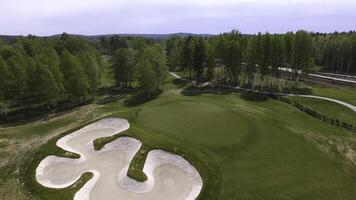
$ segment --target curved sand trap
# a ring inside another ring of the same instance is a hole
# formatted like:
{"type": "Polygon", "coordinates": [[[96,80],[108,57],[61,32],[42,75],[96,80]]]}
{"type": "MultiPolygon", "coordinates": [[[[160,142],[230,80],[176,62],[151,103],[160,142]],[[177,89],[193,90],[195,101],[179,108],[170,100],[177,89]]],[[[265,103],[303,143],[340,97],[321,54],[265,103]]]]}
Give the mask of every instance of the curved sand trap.
{"type": "Polygon", "coordinates": [[[51,155],[42,160],[36,170],[36,179],[43,186],[51,188],[64,188],[70,186],[80,178],[81,174],[88,172],[92,172],[94,176],[74,195],[75,200],[101,199],[105,200],[116,199],[114,200],[122,199],[126,200],[133,199],[143,199],[147,200],[152,199],[180,199],[193,200],[198,196],[202,188],[202,180],[197,170],[187,161],[183,157],[161,150],[154,150],[149,152],[143,170],[149,179],[144,182],[138,182],[130,178],[126,175],[130,163],[135,155],[141,147],[141,142],[133,138],[127,137],[121,137],[107,144],[99,151],[94,151],[93,142],[96,138],[111,136],[121,132],[129,128],[129,124],[125,119],[111,118],[98,121],[62,138],[57,141],[57,146],[67,151],[78,153],[81,157],[78,159],[65,158],[51,155]]]}

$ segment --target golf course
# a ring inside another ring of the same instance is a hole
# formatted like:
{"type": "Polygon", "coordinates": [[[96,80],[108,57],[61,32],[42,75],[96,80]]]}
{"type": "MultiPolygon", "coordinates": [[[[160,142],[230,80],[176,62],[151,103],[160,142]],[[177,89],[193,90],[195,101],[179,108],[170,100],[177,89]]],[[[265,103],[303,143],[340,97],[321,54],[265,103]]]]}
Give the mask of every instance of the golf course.
{"type": "MultiPolygon", "coordinates": [[[[10,1],[0,8],[7,7],[10,12],[29,14],[36,11],[38,16],[29,23],[25,21],[6,22],[6,32],[0,32],[0,200],[356,200],[356,30],[325,31],[303,26],[304,22],[292,26],[292,18],[282,28],[283,17],[275,17],[273,26],[261,22],[267,16],[284,13],[297,14],[281,9],[292,2],[267,2],[275,7],[251,23],[256,29],[248,30],[241,25],[242,31],[231,28],[244,21],[228,19],[243,12],[249,15],[238,19],[247,19],[264,10],[264,3],[253,1],[254,6],[248,6],[248,1],[162,1],[137,2],[92,0],[88,1],[43,1],[32,9],[31,0],[18,4],[10,1]],[[214,12],[188,17],[208,8],[214,12]],[[174,24],[184,16],[184,27],[174,24]],[[137,30],[130,33],[126,26],[132,26],[137,30]],[[193,32],[167,32],[168,30],[187,31],[195,29],[193,32]],[[36,27],[45,30],[51,28],[49,32],[36,31],[36,27]],[[211,23],[217,20],[219,25],[214,27],[211,23]],[[22,32],[23,24],[30,29],[22,32]],[[135,18],[141,14],[145,15],[143,19],[135,18]],[[129,20],[120,17],[129,14],[129,20]],[[175,8],[187,8],[180,12],[175,8]],[[177,16],[159,18],[171,14],[177,16]],[[199,23],[191,24],[197,18],[199,23]],[[12,23],[17,29],[11,30],[12,23]]],[[[329,3],[315,2],[307,8],[308,13],[318,5],[329,3]]],[[[295,0],[298,6],[307,6],[307,0],[295,0]]],[[[302,19],[304,15],[295,15],[302,19]]]]}
{"type": "MultiPolygon", "coordinates": [[[[166,81],[164,92],[156,99],[137,106],[126,106],[124,99],[103,105],[93,103],[70,111],[31,122],[18,125],[1,127],[1,195],[7,199],[71,199],[84,184],[93,177],[93,173],[85,173],[73,184],[63,189],[54,189],[43,187],[36,181],[35,172],[40,161],[49,155],[74,158],[79,156],[59,148],[55,144],[58,139],[86,125],[104,118],[115,117],[127,119],[130,124],[130,128],[117,135],[106,137],[93,141],[99,149],[117,138],[130,137],[141,141],[142,145],[131,162],[129,172],[130,176],[139,179],[142,174],[143,165],[148,153],[155,149],[161,149],[182,156],[196,168],[203,180],[203,186],[198,199],[262,199],[323,199],[352,199],[356,196],[355,165],[355,133],[323,122],[285,103],[269,98],[247,98],[240,92],[231,91],[203,93],[193,91],[187,96],[183,91],[188,87],[175,84],[175,78],[169,77],[166,81]]],[[[318,109],[325,109],[330,103],[324,102],[308,103],[319,105],[318,109]]],[[[346,112],[352,120],[356,113],[346,112]]],[[[343,112],[345,107],[333,106],[343,112]]]]}

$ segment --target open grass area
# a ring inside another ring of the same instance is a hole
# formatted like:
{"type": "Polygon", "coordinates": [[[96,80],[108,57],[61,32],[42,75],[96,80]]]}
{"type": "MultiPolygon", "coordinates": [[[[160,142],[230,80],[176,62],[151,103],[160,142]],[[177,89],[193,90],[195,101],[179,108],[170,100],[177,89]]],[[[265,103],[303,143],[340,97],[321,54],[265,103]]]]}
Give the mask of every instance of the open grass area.
{"type": "MultiPolygon", "coordinates": [[[[292,199],[302,196],[306,199],[353,199],[356,194],[352,189],[356,184],[353,178],[343,170],[342,161],[330,159],[327,154],[323,154],[305,135],[310,131],[314,134],[326,137],[353,137],[349,134],[330,126],[325,130],[325,125],[286,105],[270,100],[266,102],[250,102],[243,100],[236,93],[226,96],[205,95],[188,98],[184,97],[176,98],[164,106],[156,105],[142,110],[138,115],[138,119],[135,126],[152,131],[152,138],[159,133],[175,138],[176,142],[171,145],[176,148],[181,149],[188,158],[197,155],[199,160],[217,169],[210,171],[201,171],[207,187],[212,194],[220,193],[219,199],[258,199],[262,196],[266,199],[292,199]],[[201,111],[201,107],[195,105],[198,101],[209,104],[212,108],[209,114],[193,114],[201,111]],[[222,128],[225,124],[219,125],[219,120],[214,121],[215,116],[231,120],[233,125],[222,128]],[[220,184],[211,184],[210,177],[215,174],[221,174],[220,184]],[[178,116],[188,116],[190,117],[170,118],[172,114],[178,116]],[[189,124],[191,120],[199,122],[193,126],[189,124]],[[210,119],[210,123],[198,123],[210,119]],[[180,109],[180,104],[185,105],[185,109],[180,109]],[[152,121],[163,122],[152,125],[152,121]],[[196,135],[200,135],[201,139],[197,139],[196,135]],[[335,190],[341,191],[336,195],[335,190]],[[175,123],[170,122],[171,118],[175,123]],[[183,129],[186,133],[182,134],[183,129]],[[273,111],[275,108],[278,112],[273,111]]],[[[211,197],[204,192],[202,199],[208,199],[211,197]]],[[[149,136],[145,133],[144,141],[149,141],[149,136]]],[[[198,168],[203,170],[205,166],[198,168]]]]}
{"type": "Polygon", "coordinates": [[[356,88],[350,87],[334,86],[336,85],[331,86],[331,85],[312,84],[310,85],[312,89],[313,95],[315,95],[332,98],[336,99],[349,103],[353,105],[356,105],[356,88]]]}
{"type": "MultiPolygon", "coordinates": [[[[169,77],[165,90],[158,99],[136,106],[126,106],[123,99],[103,105],[88,105],[56,117],[12,127],[0,127],[0,154],[1,158],[0,195],[6,199],[72,199],[75,188],[89,178],[89,173],[78,182],[76,186],[61,190],[45,189],[34,181],[34,170],[41,158],[49,154],[64,155],[54,144],[55,138],[70,131],[77,129],[90,122],[108,116],[121,117],[129,120],[131,127],[122,134],[142,140],[144,145],[131,166],[132,175],[144,180],[144,176],[139,173],[146,155],[150,149],[163,149],[180,154],[196,166],[204,181],[204,185],[200,199],[304,199],[336,199],[351,200],[356,198],[356,137],[353,133],[320,121],[285,103],[269,99],[258,101],[252,101],[242,97],[240,93],[228,93],[223,95],[211,94],[201,94],[193,96],[185,96],[181,94],[181,85],[169,77]]],[[[99,147],[113,139],[113,137],[98,141],[99,147]]],[[[326,104],[311,103],[322,110],[326,104]]],[[[346,113],[344,117],[351,117],[351,113],[346,113]]]]}
{"type": "Polygon", "coordinates": [[[342,105],[333,102],[320,99],[307,98],[303,97],[287,97],[289,98],[295,102],[299,103],[307,107],[324,115],[328,116],[332,118],[341,120],[350,124],[356,125],[356,112],[342,105]]]}

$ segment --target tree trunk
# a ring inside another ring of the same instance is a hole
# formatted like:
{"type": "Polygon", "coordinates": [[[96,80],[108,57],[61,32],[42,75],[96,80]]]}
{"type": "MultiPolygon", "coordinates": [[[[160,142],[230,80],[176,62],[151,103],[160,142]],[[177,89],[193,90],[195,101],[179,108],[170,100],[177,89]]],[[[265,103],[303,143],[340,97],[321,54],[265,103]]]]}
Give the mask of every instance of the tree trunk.
{"type": "Polygon", "coordinates": [[[190,65],[189,67],[190,79],[191,81],[192,79],[192,66],[190,65]]]}

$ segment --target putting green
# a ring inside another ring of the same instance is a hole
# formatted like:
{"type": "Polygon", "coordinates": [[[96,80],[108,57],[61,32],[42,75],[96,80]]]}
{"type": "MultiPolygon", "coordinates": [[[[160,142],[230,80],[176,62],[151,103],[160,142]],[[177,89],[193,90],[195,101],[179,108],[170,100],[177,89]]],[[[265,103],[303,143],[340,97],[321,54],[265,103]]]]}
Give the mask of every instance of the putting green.
{"type": "Polygon", "coordinates": [[[139,123],[144,124],[144,126],[155,131],[166,133],[174,137],[178,137],[187,141],[201,144],[214,145],[231,145],[240,142],[248,133],[250,123],[242,117],[239,113],[223,107],[222,106],[206,103],[201,103],[190,101],[181,101],[179,102],[175,102],[149,107],[139,113],[139,123]]]}

